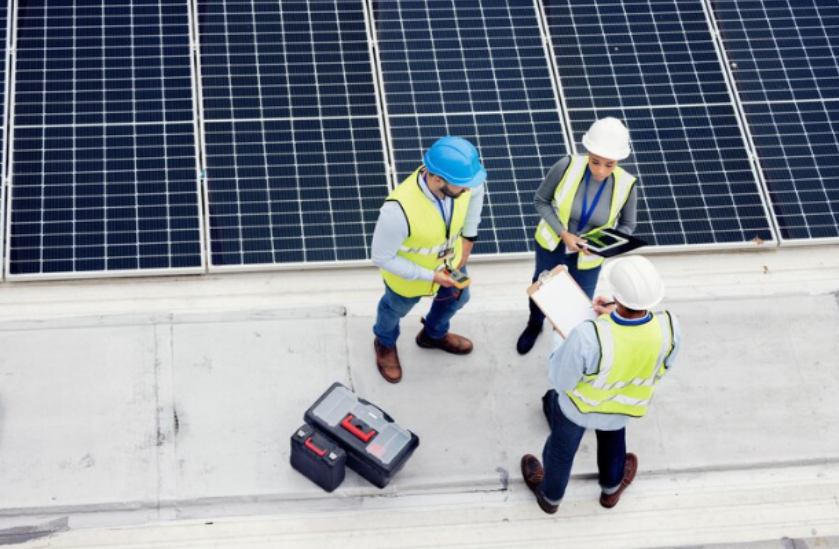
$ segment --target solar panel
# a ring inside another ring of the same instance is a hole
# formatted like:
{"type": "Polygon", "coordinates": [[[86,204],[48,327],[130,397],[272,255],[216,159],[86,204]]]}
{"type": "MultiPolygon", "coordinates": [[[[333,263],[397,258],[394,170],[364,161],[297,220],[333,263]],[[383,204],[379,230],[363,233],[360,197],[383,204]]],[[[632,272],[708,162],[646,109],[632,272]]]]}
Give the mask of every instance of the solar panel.
{"type": "Polygon", "coordinates": [[[220,267],[368,259],[370,241],[381,204],[388,193],[383,134],[368,36],[364,1],[291,0],[275,1],[227,0],[198,0],[198,14],[211,252],[211,266],[220,267]]]}
{"type": "Polygon", "coordinates": [[[79,0],[46,3],[18,2],[10,193],[9,276],[56,274],[124,273],[157,270],[193,271],[203,266],[188,4],[178,0],[79,0]]]}
{"type": "Polygon", "coordinates": [[[581,139],[591,122],[604,116],[614,116],[625,121],[632,135],[633,155],[622,165],[640,179],[638,236],[656,245],[732,244],[773,240],[768,216],[733,103],[701,0],[651,0],[644,3],[618,0],[543,0],[558,70],[577,150],[583,151],[581,139]]]}
{"type": "Polygon", "coordinates": [[[544,45],[544,35],[533,3],[502,0],[394,0],[373,3],[375,31],[385,94],[386,112],[398,184],[421,164],[423,152],[439,137],[453,134],[470,140],[478,149],[489,175],[479,240],[474,251],[482,254],[533,251],[533,235],[539,219],[533,205],[534,193],[548,169],[567,152],[555,86],[544,45]]]}
{"type": "Polygon", "coordinates": [[[713,9],[752,136],[782,239],[799,241],[839,237],[839,183],[835,176],[839,161],[839,42],[839,5],[834,1],[790,1],[714,1],[713,9]]]}

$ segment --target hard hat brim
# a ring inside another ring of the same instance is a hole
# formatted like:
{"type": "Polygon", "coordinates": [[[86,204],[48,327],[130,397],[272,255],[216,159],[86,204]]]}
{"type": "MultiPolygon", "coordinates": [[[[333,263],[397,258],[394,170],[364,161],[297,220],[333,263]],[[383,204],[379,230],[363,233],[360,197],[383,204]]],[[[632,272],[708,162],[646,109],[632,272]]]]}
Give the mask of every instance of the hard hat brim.
{"type": "Polygon", "coordinates": [[[664,294],[663,287],[660,294],[653,300],[644,303],[636,302],[632,302],[629,300],[623,301],[619,295],[615,294],[613,297],[621,304],[628,308],[636,311],[649,310],[658,305],[663,300],[664,294]]]}
{"type": "Polygon", "coordinates": [[[486,180],[487,176],[487,171],[483,168],[468,181],[464,182],[448,181],[448,182],[457,186],[468,188],[475,188],[481,185],[486,180]]]}
{"type": "Polygon", "coordinates": [[[460,187],[469,188],[475,188],[481,185],[487,178],[487,171],[483,167],[468,180],[456,180],[453,178],[448,178],[441,174],[442,170],[437,170],[433,164],[434,163],[429,162],[430,158],[425,154],[424,162],[425,168],[431,173],[445,179],[449,183],[460,187]]]}
{"type": "Polygon", "coordinates": [[[619,161],[623,160],[629,157],[631,153],[630,147],[627,147],[619,149],[605,149],[599,148],[591,142],[587,133],[582,140],[583,144],[587,151],[601,157],[612,160],[619,161]]]}

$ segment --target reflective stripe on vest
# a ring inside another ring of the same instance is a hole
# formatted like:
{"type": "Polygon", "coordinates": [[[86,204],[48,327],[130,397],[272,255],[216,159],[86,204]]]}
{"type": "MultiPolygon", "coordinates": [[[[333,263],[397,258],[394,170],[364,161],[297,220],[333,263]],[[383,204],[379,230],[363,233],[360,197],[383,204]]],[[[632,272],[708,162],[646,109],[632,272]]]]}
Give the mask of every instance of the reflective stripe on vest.
{"type": "Polygon", "coordinates": [[[436,255],[448,249],[453,247],[456,243],[460,235],[453,235],[453,236],[442,244],[438,246],[429,248],[410,248],[404,245],[400,246],[400,251],[408,253],[423,255],[436,255]]]}
{"type": "Polygon", "coordinates": [[[640,417],[645,414],[657,381],[664,375],[666,369],[664,365],[673,348],[672,322],[668,312],[654,313],[649,322],[642,325],[626,326],[619,325],[610,316],[603,316],[594,322],[601,348],[601,358],[598,373],[584,377],[575,388],[567,393],[582,413],[611,413],[640,417]],[[617,332],[621,337],[615,338],[617,332]]]}
{"type": "MultiPolygon", "coordinates": [[[[462,239],[460,235],[464,224],[472,192],[468,191],[453,202],[453,211],[448,236],[445,222],[436,205],[432,204],[423,191],[419,178],[421,167],[400,184],[385,200],[398,202],[405,213],[409,228],[409,234],[396,254],[424,268],[436,271],[446,262],[441,253],[450,248],[454,249],[454,257],[449,260],[452,265],[458,265],[462,256],[462,239]]],[[[409,281],[385,270],[380,270],[388,287],[396,293],[404,297],[415,297],[433,295],[438,291],[439,285],[423,280],[409,281]]]]}
{"type": "MultiPolygon", "coordinates": [[[[558,217],[564,226],[568,228],[573,203],[579,187],[584,177],[588,163],[588,156],[571,156],[569,165],[555,191],[553,203],[558,217]]],[[[617,166],[613,173],[614,182],[611,200],[609,217],[606,224],[595,228],[592,232],[605,228],[612,228],[616,227],[619,214],[629,197],[636,178],[621,168],[617,166]]],[[[560,244],[561,240],[543,218],[536,229],[536,241],[544,248],[553,252],[560,244]]],[[[599,256],[580,253],[578,257],[578,269],[592,269],[601,265],[604,260],[599,256]]]]}

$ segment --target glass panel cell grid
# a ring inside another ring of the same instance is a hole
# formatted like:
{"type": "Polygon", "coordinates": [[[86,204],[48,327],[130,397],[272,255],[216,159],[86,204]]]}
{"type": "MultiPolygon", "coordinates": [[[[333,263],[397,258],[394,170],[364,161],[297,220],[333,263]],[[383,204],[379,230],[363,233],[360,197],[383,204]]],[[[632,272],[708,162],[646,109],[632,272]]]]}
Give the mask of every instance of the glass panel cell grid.
{"type": "Polygon", "coordinates": [[[633,155],[622,165],[639,178],[639,226],[636,234],[654,245],[743,243],[773,239],[730,94],[728,90],[701,0],[656,0],[648,2],[575,0],[563,2],[544,0],[554,51],[578,150],[585,153],[581,138],[593,120],[612,115],[625,121],[633,138],[633,155]]]}
{"type": "Polygon", "coordinates": [[[228,266],[369,259],[369,245],[378,211],[388,192],[383,141],[363,0],[275,1],[198,1],[198,10],[212,266],[228,266]]]}
{"type": "Polygon", "coordinates": [[[737,2],[714,2],[713,8],[767,186],[770,200],[783,240],[801,240],[839,237],[839,183],[834,175],[839,138],[839,4],[822,0],[791,2],[784,0],[749,0],[737,2]]]}
{"type": "Polygon", "coordinates": [[[401,0],[373,3],[376,41],[379,51],[389,126],[397,175],[400,182],[421,164],[423,152],[437,139],[445,135],[457,135],[470,140],[478,149],[489,175],[479,240],[475,248],[476,253],[532,252],[533,236],[538,218],[533,206],[533,196],[546,172],[567,151],[551,72],[545,51],[537,13],[533,3],[506,1],[401,0]]]}
{"type": "Polygon", "coordinates": [[[11,193],[10,275],[67,274],[128,271],[144,269],[193,269],[202,267],[201,231],[195,139],[188,10],[186,3],[173,0],[120,1],[80,0],[54,3],[18,2],[11,193]]]}

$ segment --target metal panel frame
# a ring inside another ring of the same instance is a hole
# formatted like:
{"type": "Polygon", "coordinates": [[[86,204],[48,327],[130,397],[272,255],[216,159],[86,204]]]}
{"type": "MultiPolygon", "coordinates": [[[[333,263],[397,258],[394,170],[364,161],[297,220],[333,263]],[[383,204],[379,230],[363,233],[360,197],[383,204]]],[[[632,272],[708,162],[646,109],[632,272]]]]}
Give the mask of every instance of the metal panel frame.
{"type": "Polygon", "coordinates": [[[195,135],[196,183],[196,190],[198,201],[198,214],[200,218],[200,224],[201,272],[207,272],[209,263],[209,251],[208,246],[209,238],[208,211],[206,205],[206,183],[204,158],[205,158],[202,111],[199,106],[204,102],[200,83],[201,79],[199,51],[197,39],[197,11],[196,0],[186,0],[187,4],[191,58],[191,76],[193,91],[192,97],[193,113],[193,123],[195,135]]]}
{"type": "MultiPolygon", "coordinates": [[[[741,138],[744,142],[744,148],[748,156],[752,172],[756,179],[758,192],[764,212],[769,220],[769,229],[774,238],[770,240],[763,240],[759,243],[752,241],[733,243],[686,244],[668,245],[651,245],[643,248],[644,253],[688,252],[695,251],[753,249],[769,244],[768,248],[777,246],[779,233],[777,232],[774,217],[767,207],[766,199],[760,178],[760,171],[757,167],[753,151],[750,147],[751,138],[750,133],[747,140],[744,125],[740,117],[741,111],[741,106],[730,84],[727,66],[721,66],[726,83],[731,104],[741,130],[741,138]]],[[[707,9],[707,3],[712,0],[698,0],[702,5],[714,46],[717,51],[717,62],[724,65],[726,60],[722,55],[717,39],[719,34],[711,24],[711,18],[707,9]]],[[[542,13],[545,18],[545,25],[549,46],[551,61],[556,63],[553,40],[544,8],[543,0],[533,0],[539,3],[542,13]]],[[[571,128],[571,116],[566,104],[562,106],[569,126],[568,132],[573,142],[573,149],[576,155],[576,143],[573,139],[573,132],[571,128]]],[[[648,106],[637,108],[653,110],[657,107],[648,106]]],[[[557,65],[557,78],[561,78],[561,72],[557,65]]],[[[635,108],[623,108],[627,110],[634,110],[635,108]]],[[[562,85],[560,80],[559,85],[561,90],[562,85]]]]}
{"type": "MultiPolygon", "coordinates": [[[[371,260],[339,260],[316,262],[265,263],[257,264],[225,265],[214,265],[211,248],[209,180],[206,176],[206,140],[203,95],[201,91],[201,52],[200,47],[201,35],[199,31],[197,0],[189,0],[195,9],[195,34],[196,56],[198,64],[196,86],[201,94],[198,109],[201,140],[201,152],[203,161],[202,172],[202,181],[205,194],[205,213],[207,264],[207,273],[261,272],[272,271],[334,269],[361,267],[368,267],[372,265],[371,260]]],[[[378,124],[383,141],[383,163],[386,171],[385,176],[390,191],[394,188],[395,170],[390,162],[388,151],[392,149],[392,144],[388,139],[389,133],[385,128],[386,120],[383,109],[383,88],[380,84],[380,71],[376,45],[373,36],[372,14],[369,0],[358,0],[363,9],[373,85],[377,93],[376,101],[378,124]]],[[[276,0],[279,5],[283,0],[276,0]]],[[[288,120],[295,120],[291,116],[288,120]]],[[[348,116],[347,120],[354,120],[348,116]]]]}
{"type": "MultiPolygon", "coordinates": [[[[741,126],[744,130],[751,161],[757,174],[764,206],[770,217],[778,246],[812,246],[839,243],[839,237],[825,237],[805,239],[789,239],[784,237],[780,229],[773,207],[768,183],[763,172],[759,166],[760,155],[749,126],[749,120],[742,101],[736,79],[731,68],[731,61],[728,56],[718,21],[713,14],[712,0],[701,0],[704,9],[709,23],[716,47],[720,56],[726,80],[729,85],[729,92],[733,97],[741,126]]],[[[767,101],[767,105],[773,104],[767,101]]]]}
{"type": "Polygon", "coordinates": [[[198,13],[197,0],[187,0],[189,5],[190,21],[190,38],[192,50],[194,100],[193,107],[195,111],[196,131],[196,141],[198,164],[198,181],[201,204],[202,248],[204,271],[209,272],[211,268],[209,211],[209,198],[206,173],[206,145],[204,119],[201,62],[200,37],[198,22],[198,13]]]}
{"type": "MultiPolygon", "coordinates": [[[[147,276],[174,276],[205,273],[207,269],[203,266],[199,267],[169,268],[165,269],[130,269],[114,271],[92,271],[48,273],[10,274],[11,262],[11,226],[13,195],[14,191],[13,170],[14,157],[13,152],[15,126],[12,122],[14,111],[14,101],[16,65],[10,76],[8,122],[10,129],[8,133],[9,142],[8,147],[8,176],[4,190],[7,185],[9,190],[5,197],[5,233],[4,237],[5,251],[3,259],[3,273],[7,281],[66,280],[100,278],[119,278],[147,276]]],[[[16,64],[17,24],[19,12],[17,2],[14,6],[14,24],[15,36],[12,42],[15,62],[16,64]]],[[[200,188],[196,190],[200,206],[200,188]]],[[[202,264],[205,261],[202,245],[202,264]]],[[[188,1],[186,3],[187,13],[189,13],[188,1]]],[[[196,132],[196,141],[198,136],[196,132]]]]}
{"type": "Polygon", "coordinates": [[[368,35],[369,53],[373,69],[373,75],[374,85],[377,92],[377,99],[376,103],[380,121],[380,130],[385,147],[383,151],[387,179],[389,180],[389,189],[393,192],[399,183],[395,167],[394,147],[390,130],[383,73],[381,65],[380,50],[375,29],[375,20],[373,8],[373,0],[361,0],[365,5],[365,23],[368,35]]]}
{"type": "Polygon", "coordinates": [[[568,109],[562,82],[561,73],[553,49],[548,20],[542,0],[533,0],[534,8],[536,11],[543,42],[543,48],[548,64],[553,76],[552,81],[553,86],[558,108],[561,115],[561,123],[564,128],[567,154],[577,155],[576,143],[573,137],[573,129],[570,122],[570,115],[568,109]]]}
{"type": "MultiPolygon", "coordinates": [[[[8,184],[10,172],[8,162],[11,156],[8,152],[11,145],[11,126],[10,122],[11,110],[11,83],[13,72],[13,36],[16,7],[16,0],[10,0],[7,9],[6,47],[5,54],[5,76],[2,84],[4,91],[5,102],[3,106],[3,123],[0,127],[0,133],[3,137],[3,147],[0,153],[0,165],[2,169],[0,173],[0,262],[5,263],[8,248],[5,238],[6,232],[6,188],[8,184]]],[[[0,269],[0,280],[5,280],[6,276],[5,269],[0,269]]]]}
{"type": "Polygon", "coordinates": [[[3,281],[10,281],[11,229],[12,179],[14,155],[12,154],[15,134],[15,127],[13,123],[14,109],[14,93],[16,86],[16,66],[17,58],[16,54],[17,36],[16,26],[18,18],[18,5],[16,1],[12,0],[9,15],[9,29],[14,32],[14,36],[9,36],[7,44],[8,50],[7,60],[9,64],[7,68],[6,89],[7,96],[6,121],[7,130],[5,133],[7,141],[3,152],[8,151],[4,164],[5,170],[2,192],[2,201],[3,273],[3,281]]]}
{"type": "Polygon", "coordinates": [[[385,81],[382,68],[381,53],[375,30],[375,18],[373,6],[373,0],[363,0],[366,6],[366,21],[368,29],[375,69],[375,82],[378,92],[378,102],[381,106],[380,115],[382,119],[382,126],[385,133],[384,137],[386,145],[386,163],[388,170],[388,178],[390,182],[390,191],[395,190],[400,183],[396,169],[395,148],[389,122],[390,115],[385,86],[385,81]]]}

